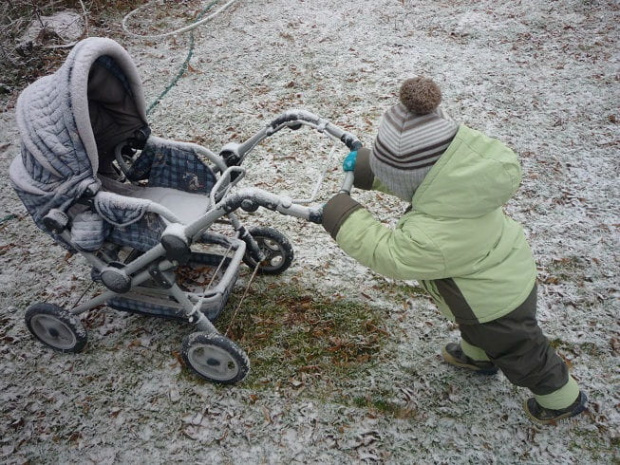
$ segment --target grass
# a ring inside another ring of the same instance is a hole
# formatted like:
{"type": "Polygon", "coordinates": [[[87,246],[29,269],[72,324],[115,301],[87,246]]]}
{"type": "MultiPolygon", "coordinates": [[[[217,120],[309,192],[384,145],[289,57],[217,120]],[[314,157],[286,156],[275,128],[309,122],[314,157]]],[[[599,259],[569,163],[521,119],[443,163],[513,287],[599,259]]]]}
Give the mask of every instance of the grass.
{"type": "Polygon", "coordinates": [[[400,419],[415,419],[421,414],[415,407],[394,398],[394,390],[389,386],[375,386],[363,382],[363,378],[372,376],[390,355],[383,349],[391,337],[388,328],[383,323],[384,316],[379,309],[358,301],[341,297],[325,296],[312,287],[305,287],[298,283],[264,282],[260,284],[255,282],[237,312],[241,292],[232,295],[227,309],[216,322],[217,327],[246,351],[251,361],[251,373],[242,386],[258,391],[273,391],[283,388],[323,402],[331,402],[349,407],[367,410],[370,416],[384,416],[400,419]],[[361,384],[367,386],[361,392],[358,388],[361,384]]]}
{"type": "Polygon", "coordinates": [[[376,415],[382,415],[398,419],[412,419],[417,417],[419,413],[416,409],[408,405],[387,400],[394,394],[389,391],[375,391],[363,396],[357,396],[350,400],[344,397],[340,401],[344,404],[351,404],[356,407],[366,409],[372,412],[376,415]]]}
{"type": "Polygon", "coordinates": [[[349,407],[365,409],[372,416],[384,416],[400,419],[415,419],[421,414],[415,407],[394,398],[395,393],[391,386],[372,386],[362,380],[373,372],[382,371],[380,366],[390,356],[384,349],[391,336],[383,322],[384,316],[379,309],[356,300],[323,295],[315,289],[296,283],[271,282],[261,285],[255,283],[241,305],[241,310],[235,312],[241,297],[238,293],[231,296],[228,310],[223,313],[216,324],[220,331],[239,344],[247,353],[251,361],[251,373],[242,385],[250,389],[273,391],[282,388],[302,392],[304,396],[349,407]],[[368,386],[361,391],[357,388],[361,385],[368,386]]]}
{"type": "Polygon", "coordinates": [[[381,316],[378,310],[356,301],[340,298],[323,296],[314,289],[295,284],[272,283],[262,286],[254,285],[245,298],[238,313],[234,311],[241,296],[232,295],[228,311],[223,313],[217,323],[219,329],[246,350],[252,364],[252,372],[245,384],[251,388],[273,389],[284,382],[298,388],[312,389],[332,384],[337,384],[337,380],[358,376],[369,368],[381,358],[381,350],[389,335],[381,321],[381,316]]]}
{"type": "Polygon", "coordinates": [[[405,301],[413,297],[420,298],[430,298],[430,297],[426,290],[419,285],[413,285],[398,281],[383,279],[375,285],[375,289],[379,290],[384,294],[390,295],[394,300],[405,301]]]}

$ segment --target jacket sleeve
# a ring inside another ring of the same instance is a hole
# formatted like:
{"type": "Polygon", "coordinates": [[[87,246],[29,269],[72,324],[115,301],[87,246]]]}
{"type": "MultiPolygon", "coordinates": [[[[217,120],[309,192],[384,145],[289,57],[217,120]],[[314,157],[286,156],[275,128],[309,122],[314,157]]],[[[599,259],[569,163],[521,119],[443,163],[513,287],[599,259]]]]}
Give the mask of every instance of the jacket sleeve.
{"type": "MultiPolygon", "coordinates": [[[[412,215],[406,214],[399,222],[395,229],[388,228],[376,220],[368,211],[355,201],[350,200],[356,204],[348,203],[348,207],[341,207],[340,214],[335,215],[339,220],[338,228],[331,233],[344,252],[372,270],[389,278],[408,280],[423,280],[443,278],[446,272],[446,263],[442,253],[433,241],[421,228],[417,227],[415,219],[412,215]]],[[[330,206],[331,201],[326,206],[324,212],[328,216],[334,213],[330,208],[338,208],[336,202],[330,206]]]]}
{"type": "Polygon", "coordinates": [[[332,197],[324,207],[323,212],[322,224],[326,231],[335,239],[342,225],[349,216],[356,210],[362,208],[360,204],[354,200],[347,194],[342,193],[332,197]]]}

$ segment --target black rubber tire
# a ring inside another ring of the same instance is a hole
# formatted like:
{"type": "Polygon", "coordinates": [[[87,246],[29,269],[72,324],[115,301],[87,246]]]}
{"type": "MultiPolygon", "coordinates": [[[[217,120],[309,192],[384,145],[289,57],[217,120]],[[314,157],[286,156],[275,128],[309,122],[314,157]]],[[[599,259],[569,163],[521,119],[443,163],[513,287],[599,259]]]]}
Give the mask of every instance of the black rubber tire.
{"type": "MultiPolygon", "coordinates": [[[[277,275],[282,273],[289,268],[294,259],[294,252],[293,247],[288,238],[282,233],[274,228],[266,227],[252,227],[247,230],[257,243],[262,252],[266,255],[266,259],[260,264],[258,272],[265,275],[277,275]]],[[[246,265],[253,269],[256,267],[256,260],[246,253],[243,260],[246,265]]]]}
{"type": "Polygon", "coordinates": [[[224,384],[235,384],[246,378],[250,370],[250,362],[247,354],[228,338],[216,333],[210,334],[202,332],[195,332],[184,338],[181,352],[184,363],[200,376],[209,381],[224,384]]]}
{"type": "Polygon", "coordinates": [[[77,353],[82,352],[87,343],[87,333],[79,318],[61,307],[48,303],[38,303],[29,307],[26,312],[25,317],[26,326],[33,335],[41,342],[57,351],[65,353],[77,353]]]}

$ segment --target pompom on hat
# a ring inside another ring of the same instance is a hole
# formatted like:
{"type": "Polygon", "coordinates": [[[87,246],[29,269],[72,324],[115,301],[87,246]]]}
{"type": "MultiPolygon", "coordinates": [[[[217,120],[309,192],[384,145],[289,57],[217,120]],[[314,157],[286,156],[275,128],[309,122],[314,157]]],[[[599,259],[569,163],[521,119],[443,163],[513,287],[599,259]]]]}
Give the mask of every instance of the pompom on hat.
{"type": "Polygon", "coordinates": [[[441,101],[442,96],[441,91],[437,84],[430,79],[422,77],[418,77],[405,80],[401,86],[399,94],[400,101],[413,115],[423,115],[431,113],[437,109],[441,101]]]}
{"type": "Polygon", "coordinates": [[[441,100],[441,90],[433,80],[423,77],[417,77],[403,81],[399,94],[399,102],[385,113],[379,128],[370,159],[371,168],[374,174],[389,190],[402,199],[409,202],[426,175],[451,143],[458,129],[458,125],[447,116],[439,107],[441,100]]]}

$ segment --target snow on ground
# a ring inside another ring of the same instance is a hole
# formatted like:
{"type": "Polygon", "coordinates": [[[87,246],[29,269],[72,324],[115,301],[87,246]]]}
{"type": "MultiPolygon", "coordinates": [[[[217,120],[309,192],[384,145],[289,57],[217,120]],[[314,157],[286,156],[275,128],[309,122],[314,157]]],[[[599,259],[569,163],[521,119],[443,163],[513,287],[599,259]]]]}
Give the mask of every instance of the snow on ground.
{"type": "MultiPolygon", "coordinates": [[[[283,229],[295,245],[297,261],[280,280],[302,279],[327,296],[338,294],[362,301],[381,314],[391,335],[376,366],[335,387],[338,395],[315,396],[284,383],[272,389],[214,386],[187,375],[174,354],[190,328],[174,323],[109,312],[88,316],[89,344],[84,354],[58,355],[36,343],[23,325],[23,309],[39,299],[67,305],[88,288],[89,272],[79,256],[69,258],[33,225],[8,183],[8,165],[19,149],[12,107],[0,115],[1,210],[0,241],[0,462],[7,463],[454,463],[620,463],[620,340],[619,309],[619,188],[620,8],[616,1],[577,0],[496,2],[384,0],[368,1],[241,0],[196,32],[189,70],[149,114],[157,135],[200,142],[215,151],[228,142],[250,136],[283,110],[304,107],[357,134],[365,144],[371,144],[381,115],[394,101],[401,80],[420,73],[434,77],[444,89],[444,107],[454,119],[507,141],[522,156],[524,184],[507,210],[525,226],[540,267],[540,320],[545,331],[557,345],[591,400],[588,414],[553,427],[539,427],[527,421],[520,406],[529,393],[510,385],[503,376],[483,379],[454,371],[439,361],[439,348],[458,334],[424,298],[404,293],[416,283],[398,286],[363,269],[341,253],[320,227],[262,210],[246,219],[283,229]],[[337,400],[379,391],[415,413],[404,419],[337,400]]],[[[294,197],[307,197],[322,170],[332,142],[305,129],[305,133],[279,133],[248,160],[246,184],[294,197]]],[[[129,38],[119,29],[120,18],[106,32],[130,51],[142,75],[148,103],[154,101],[173,79],[190,49],[188,36],[150,41],[129,38]]],[[[388,196],[353,192],[388,224],[406,207],[388,196]]],[[[330,170],[317,203],[328,199],[340,180],[338,170],[330,170]]]]}

